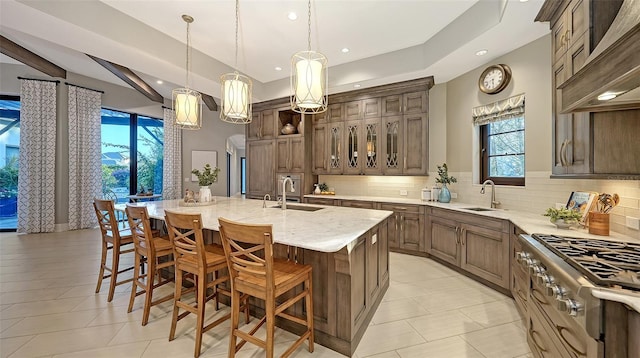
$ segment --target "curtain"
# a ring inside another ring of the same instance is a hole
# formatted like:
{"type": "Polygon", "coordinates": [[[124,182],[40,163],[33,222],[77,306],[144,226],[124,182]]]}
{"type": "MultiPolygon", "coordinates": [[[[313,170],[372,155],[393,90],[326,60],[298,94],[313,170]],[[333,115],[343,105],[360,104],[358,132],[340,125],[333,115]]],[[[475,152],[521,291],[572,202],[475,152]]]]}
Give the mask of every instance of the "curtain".
{"type": "Polygon", "coordinates": [[[165,109],[163,118],[164,128],[163,183],[163,199],[168,200],[182,198],[181,180],[182,176],[182,156],[181,133],[180,127],[174,125],[175,119],[175,112],[171,109],[165,109]]]}
{"type": "Polygon", "coordinates": [[[510,98],[474,108],[472,110],[473,123],[478,126],[493,122],[520,117],[524,116],[525,108],[525,94],[521,94],[510,98]]]}
{"type": "Polygon", "coordinates": [[[70,85],[68,102],[69,142],[69,228],[73,230],[94,227],[96,222],[95,212],[92,205],[94,198],[102,196],[101,139],[101,93],[96,91],[70,85]]]}
{"type": "Polygon", "coordinates": [[[30,80],[23,79],[21,85],[20,136],[19,161],[18,196],[18,220],[17,231],[27,233],[51,232],[55,231],[55,171],[56,137],[56,104],[57,82],[30,80]]]}

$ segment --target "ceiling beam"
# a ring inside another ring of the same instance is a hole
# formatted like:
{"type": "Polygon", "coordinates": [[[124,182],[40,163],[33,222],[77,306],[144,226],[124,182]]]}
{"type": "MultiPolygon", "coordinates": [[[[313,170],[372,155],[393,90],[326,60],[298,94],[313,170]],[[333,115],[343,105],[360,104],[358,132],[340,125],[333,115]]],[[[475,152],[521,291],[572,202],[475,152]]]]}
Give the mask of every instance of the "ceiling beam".
{"type": "Polygon", "coordinates": [[[30,51],[1,35],[0,36],[0,52],[24,64],[48,75],[52,77],[65,78],[66,80],[66,70],[60,67],[40,56],[30,51]]]}
{"type": "Polygon", "coordinates": [[[164,97],[156,91],[148,84],[132,71],[128,68],[94,56],[87,54],[87,56],[94,60],[136,90],[144,95],[151,100],[160,103],[164,103],[164,97]]]}
{"type": "Polygon", "coordinates": [[[213,97],[207,94],[201,93],[202,99],[210,111],[218,111],[218,106],[213,97]]]}

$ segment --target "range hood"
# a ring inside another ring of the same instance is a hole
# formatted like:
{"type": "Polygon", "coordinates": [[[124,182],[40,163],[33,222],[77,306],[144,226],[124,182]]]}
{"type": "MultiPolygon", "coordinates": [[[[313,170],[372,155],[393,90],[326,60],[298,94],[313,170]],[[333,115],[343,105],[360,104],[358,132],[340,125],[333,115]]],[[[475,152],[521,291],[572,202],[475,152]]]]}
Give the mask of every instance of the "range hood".
{"type": "Polygon", "coordinates": [[[603,38],[589,56],[581,69],[558,87],[561,91],[562,105],[562,113],[611,111],[640,108],[640,77],[640,0],[624,0],[618,13],[603,38]],[[614,94],[618,97],[614,100],[599,100],[598,97],[604,94],[614,94]]]}

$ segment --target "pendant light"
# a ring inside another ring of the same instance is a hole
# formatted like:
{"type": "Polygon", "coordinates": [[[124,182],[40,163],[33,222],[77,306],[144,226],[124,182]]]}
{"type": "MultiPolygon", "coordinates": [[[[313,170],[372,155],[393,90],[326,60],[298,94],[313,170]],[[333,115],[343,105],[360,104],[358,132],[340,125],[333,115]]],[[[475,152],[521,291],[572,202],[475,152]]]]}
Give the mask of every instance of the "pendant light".
{"type": "Polygon", "coordinates": [[[191,54],[189,25],[194,21],[193,17],[186,15],[182,15],[182,19],[187,23],[187,41],[186,64],[186,83],[184,88],[177,88],[172,91],[172,97],[173,109],[175,113],[175,125],[183,129],[187,129],[196,130],[201,128],[202,104],[202,97],[200,93],[189,88],[189,78],[191,66],[190,56],[191,54]]]}
{"type": "Polygon", "coordinates": [[[238,34],[239,12],[239,0],[236,0],[235,15],[235,61],[234,66],[236,70],[232,73],[228,73],[221,76],[222,108],[220,114],[220,118],[222,121],[239,124],[246,124],[251,122],[252,118],[252,105],[251,100],[252,86],[252,82],[249,77],[240,74],[237,70],[238,48],[238,34]]]}
{"type": "Polygon", "coordinates": [[[293,111],[300,113],[320,113],[326,111],[328,103],[327,88],[328,78],[327,63],[327,59],[323,54],[311,50],[311,0],[308,0],[308,50],[299,52],[292,56],[291,79],[291,88],[292,94],[290,98],[290,104],[293,111]]]}

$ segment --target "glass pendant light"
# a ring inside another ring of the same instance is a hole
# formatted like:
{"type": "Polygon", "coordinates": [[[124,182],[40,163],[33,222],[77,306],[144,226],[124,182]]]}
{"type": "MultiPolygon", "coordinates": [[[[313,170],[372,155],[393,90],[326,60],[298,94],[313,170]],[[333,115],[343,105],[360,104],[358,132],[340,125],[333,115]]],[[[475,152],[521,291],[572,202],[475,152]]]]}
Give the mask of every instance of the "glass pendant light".
{"type": "Polygon", "coordinates": [[[228,73],[221,76],[222,108],[220,112],[220,118],[222,121],[239,124],[246,124],[251,122],[252,118],[252,105],[251,100],[252,86],[252,82],[249,77],[240,74],[237,70],[238,44],[239,0],[236,0],[235,35],[235,62],[234,66],[236,70],[232,73],[228,73]]]}
{"type": "Polygon", "coordinates": [[[328,82],[327,59],[323,54],[311,50],[311,0],[308,0],[308,50],[299,52],[292,56],[291,79],[291,88],[292,94],[290,98],[290,104],[293,111],[300,113],[320,113],[326,111],[328,103],[328,98],[327,94],[328,82]]]}
{"type": "Polygon", "coordinates": [[[184,88],[177,88],[172,91],[172,99],[173,109],[175,113],[175,125],[184,129],[189,129],[196,130],[201,128],[202,104],[202,97],[200,93],[189,88],[189,84],[191,64],[190,57],[191,54],[189,25],[194,21],[193,17],[186,15],[182,15],[182,19],[187,23],[187,41],[186,64],[186,83],[184,88]]]}

